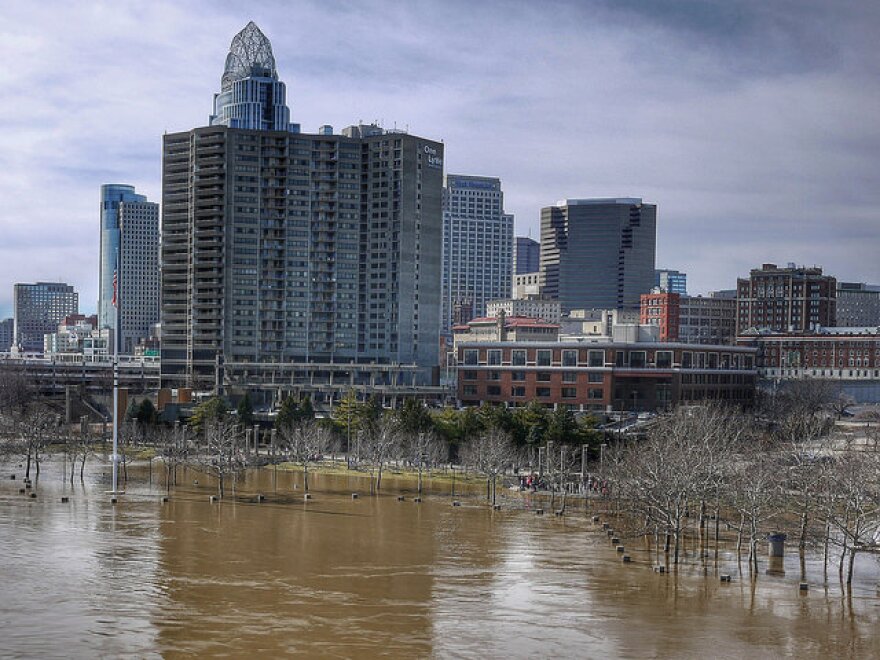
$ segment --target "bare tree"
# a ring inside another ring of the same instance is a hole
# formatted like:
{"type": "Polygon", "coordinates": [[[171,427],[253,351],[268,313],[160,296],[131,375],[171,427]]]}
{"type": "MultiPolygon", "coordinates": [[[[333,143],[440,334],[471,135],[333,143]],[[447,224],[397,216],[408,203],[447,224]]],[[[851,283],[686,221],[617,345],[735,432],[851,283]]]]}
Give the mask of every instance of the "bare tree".
{"type": "Polygon", "coordinates": [[[757,545],[760,538],[759,534],[764,523],[775,515],[780,509],[780,489],[779,466],[772,455],[758,447],[749,460],[741,460],[736,463],[731,486],[733,506],[740,515],[740,522],[737,554],[739,559],[743,534],[747,535],[749,546],[749,566],[756,576],[758,571],[757,545]]]}
{"type": "Polygon", "coordinates": [[[164,467],[166,492],[170,492],[171,486],[177,484],[177,470],[178,466],[185,464],[188,458],[190,449],[187,428],[176,424],[175,428],[157,426],[154,437],[159,455],[162,459],[164,467]]]}
{"type": "Polygon", "coordinates": [[[397,445],[400,439],[400,432],[397,420],[391,415],[385,415],[368,428],[365,435],[366,449],[366,456],[371,468],[371,476],[375,469],[375,493],[380,491],[384,468],[395,454],[397,445]]]}
{"type": "Polygon", "coordinates": [[[417,491],[420,497],[423,489],[423,471],[431,469],[442,462],[446,454],[445,447],[434,431],[427,430],[403,434],[399,446],[400,458],[408,465],[416,468],[418,479],[417,491]]]}
{"type": "Polygon", "coordinates": [[[26,457],[26,478],[29,478],[32,459],[35,465],[36,474],[39,478],[42,454],[46,448],[57,435],[59,423],[58,416],[50,410],[42,406],[30,406],[24,414],[16,421],[16,431],[18,438],[19,452],[26,457]]]}
{"type": "Polygon", "coordinates": [[[322,459],[323,455],[329,452],[333,447],[334,439],[329,429],[313,420],[306,420],[301,422],[282,426],[280,432],[280,442],[281,450],[288,454],[290,461],[302,467],[304,478],[304,492],[309,492],[309,467],[322,459]]]}
{"type": "Polygon", "coordinates": [[[491,429],[472,439],[461,448],[460,455],[462,463],[470,467],[478,473],[486,477],[487,481],[487,499],[491,499],[492,505],[496,504],[496,490],[497,478],[501,475],[516,462],[516,449],[508,434],[498,429],[491,429]]]}
{"type": "Polygon", "coordinates": [[[844,564],[847,559],[846,583],[851,585],[855,555],[867,548],[876,549],[880,527],[880,456],[876,452],[856,451],[848,449],[836,457],[828,483],[826,511],[830,528],[842,548],[839,569],[842,578],[844,564]]]}
{"type": "MultiPolygon", "coordinates": [[[[224,417],[207,421],[203,426],[204,444],[194,457],[196,466],[215,476],[218,483],[218,492],[220,499],[224,497],[227,477],[233,477],[246,466],[246,459],[243,434],[235,423],[228,418],[224,417]]],[[[233,497],[234,495],[234,480],[233,482],[233,497]]]]}

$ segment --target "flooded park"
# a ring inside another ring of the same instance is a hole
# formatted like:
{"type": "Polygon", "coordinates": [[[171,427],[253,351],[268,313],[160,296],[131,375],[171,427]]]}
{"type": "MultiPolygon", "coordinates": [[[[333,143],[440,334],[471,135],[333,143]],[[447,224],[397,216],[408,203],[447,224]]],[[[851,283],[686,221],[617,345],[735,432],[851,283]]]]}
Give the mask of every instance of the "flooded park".
{"type": "Polygon", "coordinates": [[[555,516],[542,496],[499,489],[500,510],[492,509],[476,484],[453,503],[448,482],[427,481],[421,503],[416,501],[413,481],[388,473],[380,496],[370,495],[369,478],[359,473],[310,475],[311,500],[303,499],[301,472],[248,469],[240,479],[235,494],[213,503],[217,482],[202,473],[187,469],[169,493],[156,466],[131,465],[125,492],[111,505],[109,463],[96,457],[70,485],[61,456],[44,461],[39,478],[22,494],[22,470],[15,464],[5,464],[0,485],[0,622],[0,657],[230,657],[298,655],[304,657],[556,657],[623,658],[660,657],[766,658],[783,657],[864,658],[880,656],[878,570],[875,555],[859,554],[852,589],[843,588],[834,569],[824,581],[821,558],[811,557],[807,567],[808,590],[803,590],[796,548],[772,566],[762,543],[757,580],[739,570],[733,552],[722,552],[717,560],[700,560],[685,544],[682,563],[661,574],[652,569],[656,560],[641,540],[623,540],[632,562],[624,563],[595,516],[593,504],[572,497],[564,516],[555,516]]]}

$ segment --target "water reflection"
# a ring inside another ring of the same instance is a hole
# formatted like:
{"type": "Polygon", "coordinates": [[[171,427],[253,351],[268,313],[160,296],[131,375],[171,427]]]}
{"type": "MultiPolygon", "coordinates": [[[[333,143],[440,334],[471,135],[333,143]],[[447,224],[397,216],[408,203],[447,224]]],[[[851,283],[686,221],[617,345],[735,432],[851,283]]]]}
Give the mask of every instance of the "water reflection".
{"type": "Polygon", "coordinates": [[[628,542],[634,564],[625,564],[581,508],[562,519],[521,510],[492,511],[476,499],[452,508],[446,482],[428,483],[429,492],[441,493],[420,504],[396,499],[397,490],[413,487],[390,477],[382,482],[387,494],[372,498],[361,476],[313,476],[314,500],[303,502],[300,475],[253,470],[238,487],[239,502],[209,503],[214,486],[205,476],[184,473],[169,503],[161,503],[165,482],[148,484],[146,467],[131,471],[126,495],[115,508],[104,493],[110,477],[95,465],[83,483],[62,481],[60,463],[44,467],[35,501],[18,494],[19,481],[0,481],[0,580],[2,584],[0,656],[202,656],[299,655],[311,657],[553,657],[879,657],[880,643],[873,632],[879,620],[875,561],[860,557],[858,586],[849,597],[834,582],[821,586],[821,562],[806,565],[812,590],[799,592],[797,553],[772,566],[763,557],[757,585],[738,573],[729,555],[722,553],[721,564],[694,562],[677,573],[655,574],[649,570],[655,560],[646,547],[628,542]],[[720,583],[719,572],[731,572],[732,583],[720,583]],[[268,500],[257,504],[255,494],[264,493],[268,500]],[[72,501],[59,503],[62,492],[72,501]]]}

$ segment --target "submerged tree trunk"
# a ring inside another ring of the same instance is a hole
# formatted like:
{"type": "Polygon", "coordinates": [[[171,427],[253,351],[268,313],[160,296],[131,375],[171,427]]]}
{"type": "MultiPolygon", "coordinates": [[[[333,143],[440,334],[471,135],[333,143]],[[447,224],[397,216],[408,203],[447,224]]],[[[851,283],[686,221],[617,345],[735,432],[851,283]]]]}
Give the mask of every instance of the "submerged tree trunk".
{"type": "Polygon", "coordinates": [[[829,558],[830,530],[830,522],[826,520],[824,537],[823,566],[823,574],[826,581],[827,581],[827,577],[829,558]]]}
{"type": "Polygon", "coordinates": [[[714,515],[715,515],[714,536],[714,558],[717,562],[719,554],[720,525],[720,506],[716,500],[715,510],[714,515]]]}
{"type": "Polygon", "coordinates": [[[737,559],[737,563],[741,566],[742,543],[743,539],[743,535],[745,520],[745,516],[741,513],[737,537],[736,547],[737,559]]]}

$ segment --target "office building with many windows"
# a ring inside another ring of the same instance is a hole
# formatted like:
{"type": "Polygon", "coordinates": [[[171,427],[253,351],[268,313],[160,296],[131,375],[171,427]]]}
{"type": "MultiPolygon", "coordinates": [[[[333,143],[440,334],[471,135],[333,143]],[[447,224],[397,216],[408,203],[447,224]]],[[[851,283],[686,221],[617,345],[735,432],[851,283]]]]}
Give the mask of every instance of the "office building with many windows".
{"type": "Polygon", "coordinates": [[[502,185],[498,178],[448,174],[445,179],[443,194],[442,306],[441,315],[444,331],[448,331],[453,324],[453,315],[456,305],[470,305],[472,318],[486,314],[486,303],[491,300],[510,297],[512,282],[513,216],[504,213],[502,185]]]}
{"type": "Polygon", "coordinates": [[[528,237],[517,236],[515,240],[514,256],[513,260],[514,268],[514,275],[519,275],[527,273],[538,272],[540,268],[540,243],[528,237]]]}
{"type": "Polygon", "coordinates": [[[98,328],[116,328],[118,310],[121,324],[120,354],[132,354],[139,341],[149,336],[151,327],[159,321],[159,205],[136,193],[132,185],[109,184],[101,186],[101,236],[99,277],[98,328]],[[117,260],[120,268],[117,274],[117,260]]]}
{"type": "Polygon", "coordinates": [[[14,318],[8,318],[6,319],[0,320],[0,353],[9,351],[13,343],[14,335],[14,318]]]}
{"type": "Polygon", "coordinates": [[[837,325],[843,327],[855,327],[876,326],[880,325],[880,286],[861,283],[837,282],[837,325]]]}
{"type": "Polygon", "coordinates": [[[613,199],[568,199],[543,209],[541,215],[541,233],[540,282],[542,295],[560,301],[564,313],[573,309],[625,309],[639,310],[641,294],[650,292],[654,284],[656,231],[656,206],[644,203],[639,198],[617,198],[613,199]]]}
{"type": "Polygon", "coordinates": [[[677,270],[665,269],[655,269],[655,287],[659,288],[661,292],[671,293],[675,293],[683,296],[687,296],[687,274],[677,270]]]}
{"type": "Polygon", "coordinates": [[[78,313],[78,294],[70,284],[38,282],[36,283],[19,283],[14,285],[14,338],[13,343],[21,352],[42,352],[44,347],[44,335],[55,332],[59,323],[66,317],[78,313]]]}

